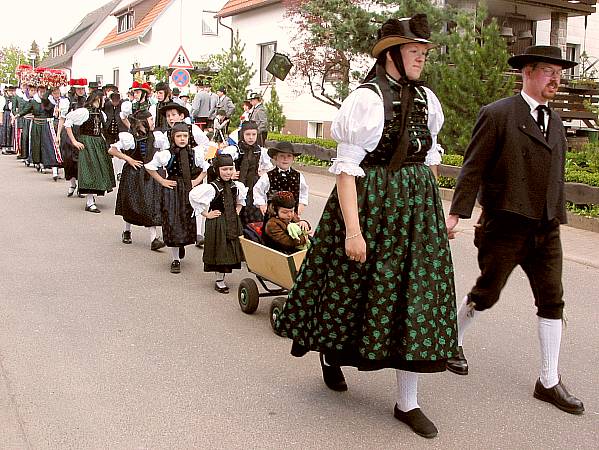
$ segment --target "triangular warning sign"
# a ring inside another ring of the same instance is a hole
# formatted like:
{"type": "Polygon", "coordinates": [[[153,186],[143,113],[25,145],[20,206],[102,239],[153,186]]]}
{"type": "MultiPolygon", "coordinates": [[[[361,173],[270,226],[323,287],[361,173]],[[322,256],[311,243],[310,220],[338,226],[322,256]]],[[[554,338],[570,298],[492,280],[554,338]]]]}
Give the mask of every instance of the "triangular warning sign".
{"type": "Polygon", "coordinates": [[[193,69],[194,67],[191,62],[182,46],[180,46],[177,52],[170,63],[168,67],[170,68],[174,68],[193,69]]]}

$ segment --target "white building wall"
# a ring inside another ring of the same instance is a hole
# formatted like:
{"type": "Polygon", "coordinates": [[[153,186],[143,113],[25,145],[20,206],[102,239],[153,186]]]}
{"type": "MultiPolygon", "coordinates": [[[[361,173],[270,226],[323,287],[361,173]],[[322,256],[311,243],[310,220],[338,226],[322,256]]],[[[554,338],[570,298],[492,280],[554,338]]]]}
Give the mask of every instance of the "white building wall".
{"type": "MultiPolygon", "coordinates": [[[[296,34],[289,20],[284,17],[284,8],[280,3],[270,6],[256,9],[248,12],[233,16],[233,29],[239,32],[240,39],[246,45],[245,52],[245,58],[252,63],[256,72],[250,87],[252,91],[263,92],[266,87],[260,85],[259,71],[260,67],[260,44],[277,41],[277,52],[289,55],[292,53],[290,38],[296,34]]],[[[331,121],[336,113],[337,109],[313,98],[304,80],[292,79],[289,75],[285,81],[276,80],[275,85],[278,94],[287,120],[314,121],[322,122],[331,121]]],[[[270,88],[264,96],[267,101],[270,97],[270,88]]]]}

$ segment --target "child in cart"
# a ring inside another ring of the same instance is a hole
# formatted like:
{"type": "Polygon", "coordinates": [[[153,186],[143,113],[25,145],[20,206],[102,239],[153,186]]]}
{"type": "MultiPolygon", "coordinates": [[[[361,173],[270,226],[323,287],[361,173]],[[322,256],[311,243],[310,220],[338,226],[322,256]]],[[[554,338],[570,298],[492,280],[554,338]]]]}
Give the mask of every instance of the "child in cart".
{"type": "Polygon", "coordinates": [[[229,293],[229,289],[225,282],[225,275],[235,269],[240,269],[243,255],[238,237],[242,234],[241,223],[238,215],[245,202],[248,190],[241,182],[231,180],[236,171],[232,156],[225,154],[221,154],[212,159],[212,169],[216,175],[215,179],[209,183],[196,186],[189,194],[189,200],[196,215],[201,215],[206,218],[203,259],[205,272],[216,272],[215,290],[220,293],[229,293]]]}
{"type": "Polygon", "coordinates": [[[295,211],[296,203],[292,192],[286,191],[279,191],[272,197],[269,207],[269,219],[264,225],[262,236],[265,245],[283,253],[290,254],[306,248],[310,242],[309,238],[310,224],[306,221],[299,218],[295,211]]]}

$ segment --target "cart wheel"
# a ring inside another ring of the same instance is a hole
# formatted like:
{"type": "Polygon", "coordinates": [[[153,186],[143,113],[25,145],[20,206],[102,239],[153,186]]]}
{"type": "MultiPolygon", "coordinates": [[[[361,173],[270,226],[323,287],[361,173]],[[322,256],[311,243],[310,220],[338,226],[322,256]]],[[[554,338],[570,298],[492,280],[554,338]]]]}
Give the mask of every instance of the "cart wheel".
{"type": "Polygon", "coordinates": [[[275,329],[275,324],[278,317],[282,311],[286,302],[286,298],[282,297],[276,297],[272,302],[270,308],[270,323],[274,333],[280,335],[275,329]]]}
{"type": "Polygon", "coordinates": [[[238,299],[240,307],[243,312],[247,314],[253,314],[258,307],[259,303],[259,293],[257,285],[253,279],[247,278],[242,280],[239,286],[238,291],[238,299]]]}

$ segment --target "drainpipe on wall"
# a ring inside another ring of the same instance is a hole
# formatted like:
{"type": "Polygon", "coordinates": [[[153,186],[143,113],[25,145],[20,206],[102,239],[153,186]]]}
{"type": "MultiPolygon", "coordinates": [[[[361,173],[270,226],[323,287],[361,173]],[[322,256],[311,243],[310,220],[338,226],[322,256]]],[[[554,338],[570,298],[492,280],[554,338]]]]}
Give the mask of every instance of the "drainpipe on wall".
{"type": "Polygon", "coordinates": [[[218,24],[230,30],[231,36],[230,44],[230,48],[231,50],[233,46],[234,36],[234,32],[232,28],[222,23],[222,19],[219,15],[218,17],[218,24]]]}

